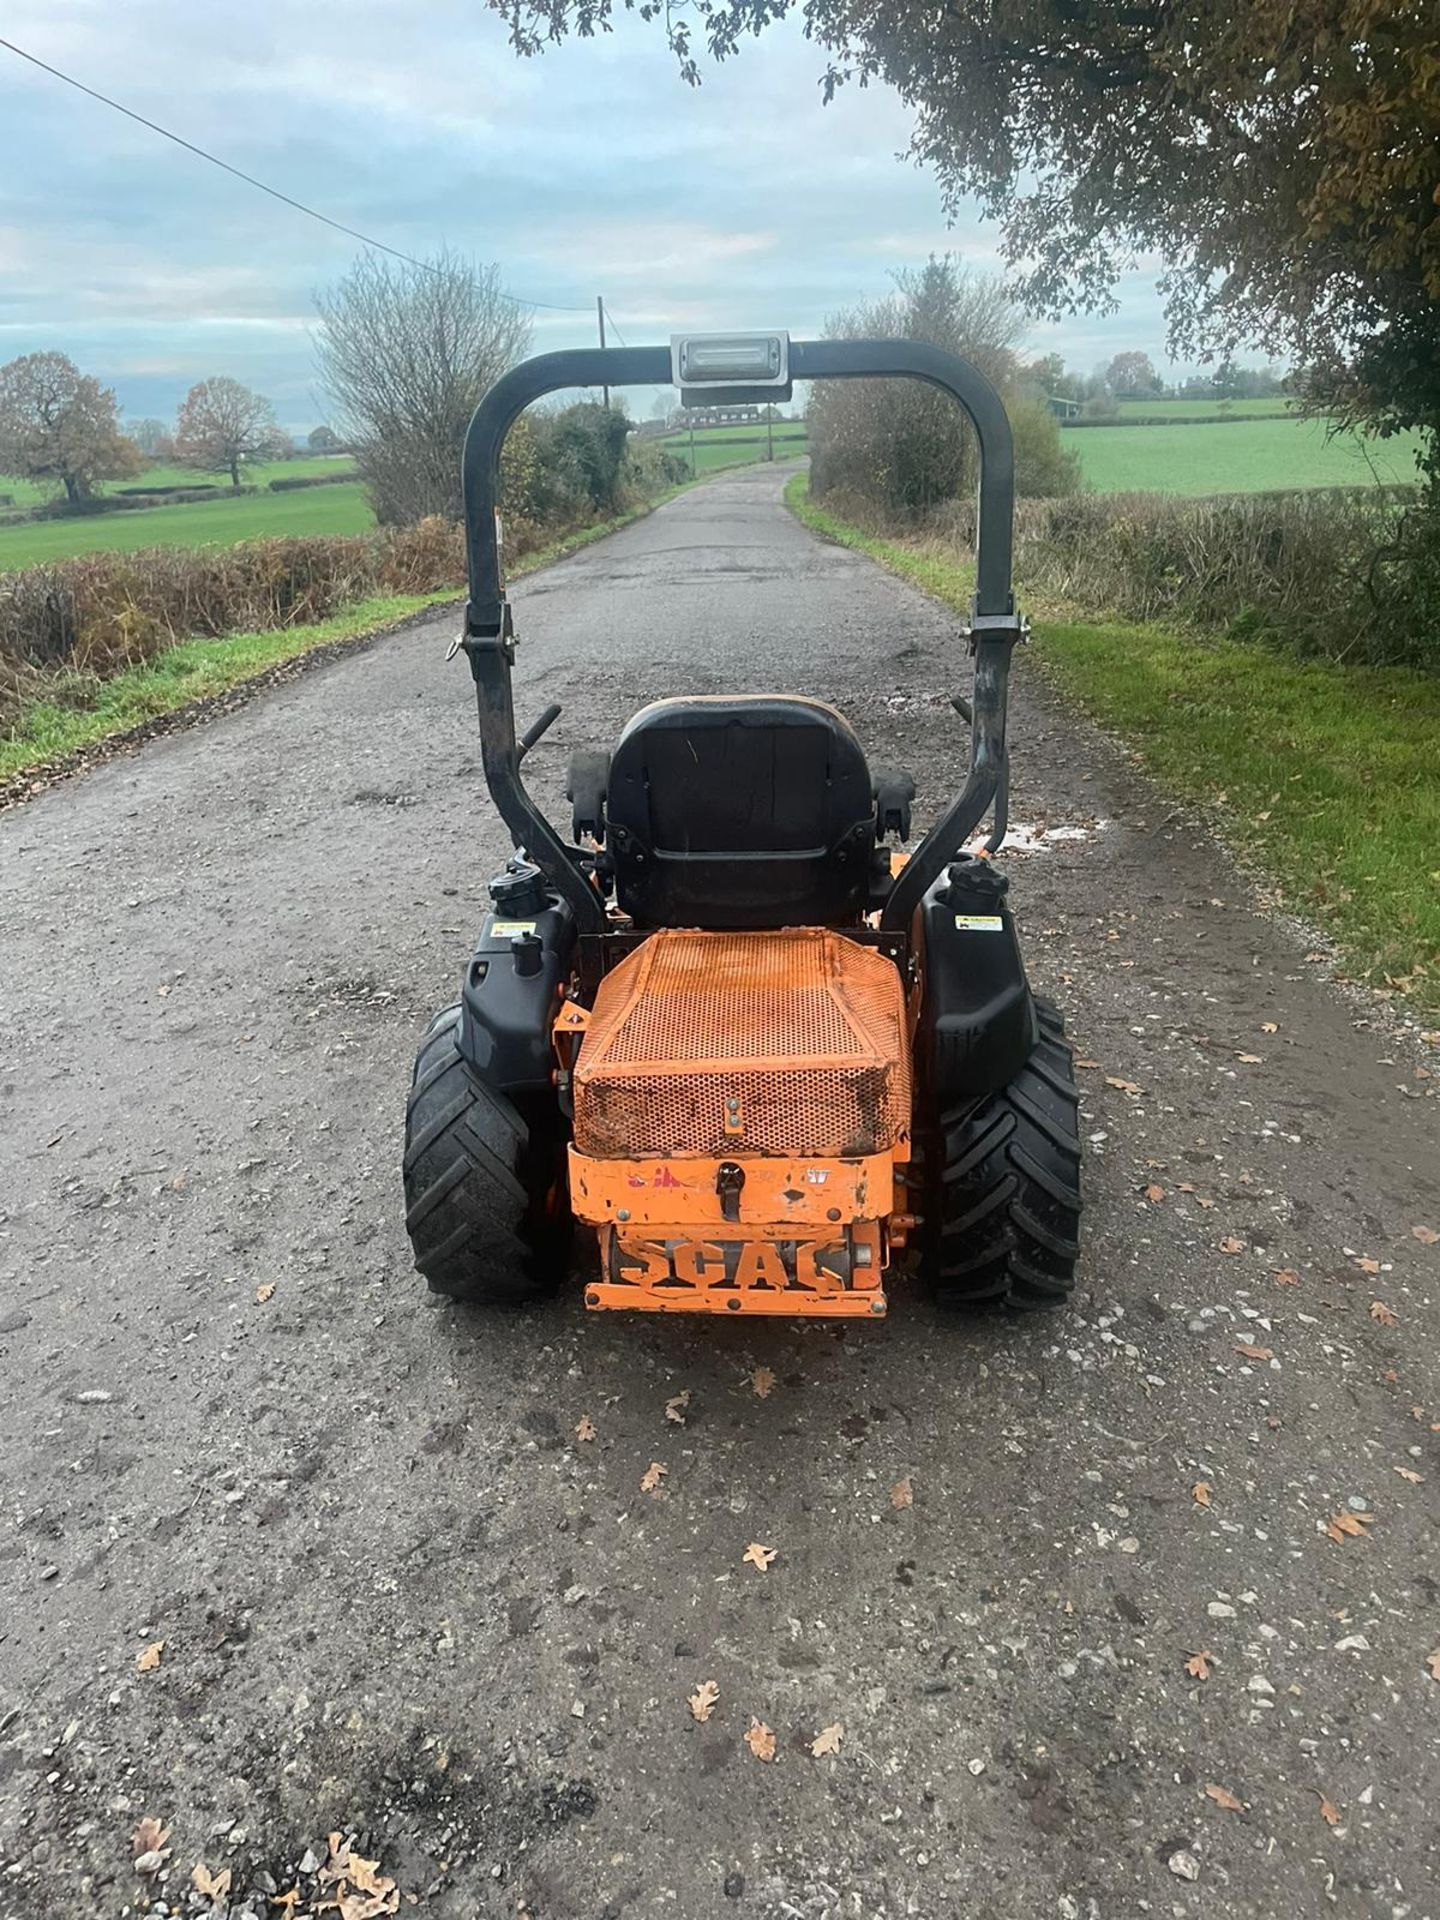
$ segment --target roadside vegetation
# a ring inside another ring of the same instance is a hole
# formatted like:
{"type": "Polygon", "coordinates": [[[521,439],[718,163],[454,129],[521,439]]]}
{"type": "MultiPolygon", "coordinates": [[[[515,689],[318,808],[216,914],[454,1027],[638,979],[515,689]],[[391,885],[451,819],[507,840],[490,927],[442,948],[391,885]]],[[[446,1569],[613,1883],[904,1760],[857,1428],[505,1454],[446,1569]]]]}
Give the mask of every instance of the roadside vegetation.
{"type": "MultiPolygon", "coordinates": [[[[948,255],[896,274],[893,293],[831,316],[824,330],[829,338],[913,339],[932,343],[963,357],[987,376],[1005,401],[1015,438],[1015,482],[1018,495],[1053,497],[1078,491],[1082,483],[1079,457],[1062,445],[1060,426],[1019,351],[1025,320],[998,279],[978,273],[948,255]]],[[[838,380],[816,384],[807,418],[815,489],[822,494],[833,489],[867,499],[883,514],[920,515],[974,490],[979,453],[969,424],[958,424],[954,401],[926,384],[906,380],[838,380]]]]}
{"type": "MultiPolygon", "coordinates": [[[[1216,809],[1226,837],[1277,882],[1283,903],[1328,927],[1359,980],[1408,992],[1424,1007],[1440,1008],[1440,892],[1435,879],[1436,848],[1440,846],[1440,678],[1417,669],[1298,658],[1281,644],[1263,645],[1176,621],[1124,620],[1076,612],[1036,572],[1022,545],[1018,586],[1034,622],[1033,654],[1044,672],[1101,724],[1123,735],[1157,776],[1181,795],[1216,809]]],[[[953,536],[870,530],[811,500],[802,474],[791,481],[786,498],[802,520],[820,534],[862,551],[965,615],[974,585],[969,553],[953,536]]]]}
{"type": "MultiPolygon", "coordinates": [[[[268,623],[287,612],[296,616],[291,622],[180,640],[164,639],[165,628],[152,616],[153,650],[136,646],[138,628],[122,619],[109,629],[110,650],[96,644],[50,667],[16,669],[0,643],[0,793],[17,778],[264,674],[277,666],[327,647],[383,632],[430,606],[458,598],[463,582],[463,556],[457,528],[434,519],[386,552],[381,535],[367,541],[262,543],[214,558],[237,565],[253,596],[269,595],[261,610],[268,623]],[[309,562],[317,544],[331,547],[334,571],[328,586],[311,577],[306,587],[284,568],[283,547],[309,562]],[[344,581],[361,596],[331,613],[322,611],[344,581]],[[374,581],[382,590],[362,591],[364,581],[374,581]]],[[[515,578],[591,543],[652,510],[681,487],[675,483],[657,495],[510,558],[509,573],[515,578]]],[[[96,556],[92,590],[102,596],[107,588],[108,556],[96,556]]],[[[189,562],[205,556],[159,555],[182,575],[189,562]]],[[[228,619],[241,618],[232,597],[228,619]]],[[[146,586],[153,589],[154,572],[146,570],[146,586]]]]}

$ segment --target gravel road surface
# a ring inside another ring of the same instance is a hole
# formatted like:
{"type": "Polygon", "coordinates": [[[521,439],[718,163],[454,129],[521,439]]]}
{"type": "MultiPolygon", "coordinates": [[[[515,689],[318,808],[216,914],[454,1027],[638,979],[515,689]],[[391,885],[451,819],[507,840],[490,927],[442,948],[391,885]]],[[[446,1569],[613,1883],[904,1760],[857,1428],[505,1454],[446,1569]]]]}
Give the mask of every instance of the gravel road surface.
{"type": "MultiPolygon", "coordinates": [[[[416,1039],[456,986],[504,837],[482,787],[467,669],[442,658],[455,616],[446,610],[205,725],[155,742],[0,817],[0,1912],[20,1920],[209,1911],[192,1869],[239,1915],[290,1920],[344,1890],[343,1920],[391,1910],[449,1917],[1092,1920],[1440,1915],[1440,1249],[1413,1229],[1440,1228],[1440,1059],[1384,1009],[1345,991],[1204,834],[1021,666],[1014,702],[1015,816],[1036,848],[1007,861],[1034,975],[1065,1007],[1083,1062],[1089,1203],[1082,1288],[1061,1317],[943,1321],[903,1287],[883,1326],[587,1317],[575,1287],[541,1313],[486,1318],[431,1303],[408,1261],[398,1171],[405,1088],[416,1039]],[[381,1867],[325,1884],[330,1832],[381,1867]],[[686,1701],[707,1680],[719,1701],[702,1724],[686,1701]],[[769,1762],[744,1742],[755,1720],[775,1734],[769,1762]]],[[[879,761],[912,768],[924,820],[960,778],[959,651],[949,616],[857,555],[820,543],[785,513],[775,469],[721,477],[516,589],[521,723],[551,698],[567,710],[530,765],[552,804],[574,744],[608,744],[634,707],[660,694],[772,687],[833,697],[879,761]]]]}

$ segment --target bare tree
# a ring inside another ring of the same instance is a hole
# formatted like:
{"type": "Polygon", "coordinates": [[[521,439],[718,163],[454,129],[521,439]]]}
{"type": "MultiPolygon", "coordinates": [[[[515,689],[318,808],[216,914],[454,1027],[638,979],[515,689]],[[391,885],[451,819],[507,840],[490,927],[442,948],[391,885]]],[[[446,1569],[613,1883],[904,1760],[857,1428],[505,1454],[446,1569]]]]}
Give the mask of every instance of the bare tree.
{"type": "Polygon", "coordinates": [[[274,455],[281,448],[282,438],[269,401],[232,378],[222,376],[198,383],[189,392],[179,411],[174,449],[178,463],[204,471],[229,472],[232,486],[239,488],[242,462],[259,456],[274,455]]]}
{"type": "Polygon", "coordinates": [[[336,425],[352,447],[378,519],[383,523],[411,523],[431,513],[460,518],[460,453],[468,418],[489,385],[528,351],[531,335],[529,316],[503,292],[495,265],[478,265],[446,252],[422,268],[364,255],[336,287],[316,297],[322,325],[318,348],[322,378],[336,409],[336,425]]]}
{"type": "Polygon", "coordinates": [[[126,423],[126,430],[142,454],[151,460],[155,459],[161,448],[171,437],[171,431],[164,421],[153,417],[144,417],[126,423]]]}
{"type": "Polygon", "coordinates": [[[90,497],[101,480],[134,475],[142,465],[138,448],[120,431],[115,394],[92,377],[83,375],[68,357],[55,351],[25,355],[0,368],[0,472],[36,480],[60,482],[71,503],[90,497]]]}

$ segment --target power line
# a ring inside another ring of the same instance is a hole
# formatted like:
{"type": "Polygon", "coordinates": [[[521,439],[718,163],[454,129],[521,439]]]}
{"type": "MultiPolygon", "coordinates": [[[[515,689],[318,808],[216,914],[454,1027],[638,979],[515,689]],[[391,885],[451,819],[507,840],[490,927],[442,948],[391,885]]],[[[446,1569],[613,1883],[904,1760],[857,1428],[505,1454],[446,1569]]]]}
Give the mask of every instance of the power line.
{"type": "MultiPolygon", "coordinates": [[[[34,66],[293,209],[372,248],[428,273],[437,271],[432,265],[375,239],[295,199],[46,62],[6,38],[0,37],[0,45],[34,66]]],[[[502,296],[514,304],[563,312],[589,311],[584,307],[528,299],[505,292],[502,296]]]]}
{"type": "Polygon", "coordinates": [[[627,347],[628,343],[615,320],[612,311],[602,302],[605,317],[622,347],[627,347]]]}

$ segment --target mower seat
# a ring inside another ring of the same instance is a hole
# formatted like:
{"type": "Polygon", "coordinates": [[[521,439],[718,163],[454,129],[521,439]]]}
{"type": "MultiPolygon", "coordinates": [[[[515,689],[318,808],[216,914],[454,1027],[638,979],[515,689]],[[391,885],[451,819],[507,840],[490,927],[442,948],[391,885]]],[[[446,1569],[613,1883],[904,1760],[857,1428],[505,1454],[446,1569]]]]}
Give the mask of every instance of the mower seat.
{"type": "Polygon", "coordinates": [[[665,699],[644,708],[625,727],[610,763],[607,831],[618,903],[642,927],[691,927],[726,930],[857,924],[867,909],[878,821],[872,781],[861,745],[847,721],[827,704],[798,696],[747,695],[665,699]]]}

